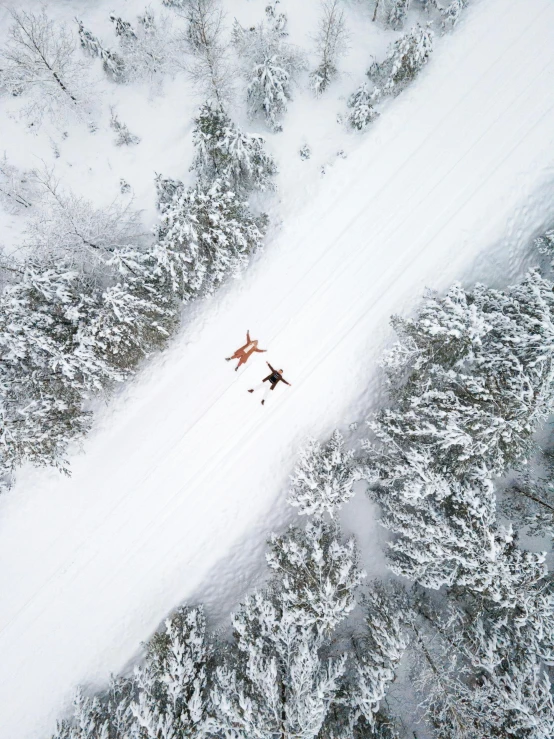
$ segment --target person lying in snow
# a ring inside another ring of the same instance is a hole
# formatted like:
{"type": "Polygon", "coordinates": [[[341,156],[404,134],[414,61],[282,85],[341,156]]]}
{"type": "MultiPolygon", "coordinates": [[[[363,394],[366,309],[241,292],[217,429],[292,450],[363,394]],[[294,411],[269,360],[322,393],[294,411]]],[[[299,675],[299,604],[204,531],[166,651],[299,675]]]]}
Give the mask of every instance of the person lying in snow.
{"type": "Polygon", "coordinates": [[[250,357],[254,352],[263,353],[268,350],[264,350],[258,349],[258,340],[251,340],[249,332],[247,330],[246,340],[247,338],[246,344],[236,350],[232,356],[226,359],[226,361],[230,361],[233,359],[239,359],[239,362],[235,369],[236,372],[241,365],[246,363],[250,357]]]}
{"type": "Polygon", "coordinates": [[[270,384],[265,387],[266,391],[264,397],[261,401],[261,404],[264,405],[270,391],[274,390],[278,383],[282,382],[291,387],[291,383],[287,382],[282,376],[283,370],[277,370],[272,367],[268,361],[267,363],[272,373],[262,380],[262,382],[254,388],[248,390],[249,393],[252,393],[256,390],[263,388],[266,381],[270,384]]]}

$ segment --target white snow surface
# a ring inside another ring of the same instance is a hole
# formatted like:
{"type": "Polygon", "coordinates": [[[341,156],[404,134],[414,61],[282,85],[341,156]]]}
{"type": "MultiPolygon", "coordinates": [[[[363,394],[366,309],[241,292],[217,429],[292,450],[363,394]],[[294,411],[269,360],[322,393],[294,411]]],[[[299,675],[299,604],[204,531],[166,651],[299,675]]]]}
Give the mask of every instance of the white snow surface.
{"type": "MultiPolygon", "coordinates": [[[[483,0],[474,4],[455,34],[443,40],[418,81],[390,105],[366,135],[349,137],[350,156],[337,160],[312,189],[302,181],[301,162],[295,164],[302,187],[281,192],[282,226],[244,277],[196,309],[194,318],[165,352],[153,360],[116,400],[98,414],[94,430],[71,461],[72,478],[62,478],[54,472],[23,470],[15,489],[0,499],[0,738],[15,739],[48,736],[79,685],[103,685],[111,672],[122,671],[166,614],[181,602],[206,601],[224,612],[257,577],[267,534],[296,515],[285,504],[286,481],[296,452],[307,435],[324,435],[361,415],[376,402],[378,387],[377,359],[391,335],[387,320],[392,313],[412,311],[426,286],[440,291],[456,278],[487,280],[494,272],[517,273],[525,259],[523,245],[545,223],[554,193],[554,3],[550,0],[483,0]],[[243,343],[247,327],[267,351],[237,373],[222,359],[243,343]],[[293,385],[278,387],[265,407],[246,391],[267,374],[266,357],[293,385]]],[[[369,574],[382,570],[378,533],[370,506],[361,497],[345,515],[346,527],[359,531],[369,574]]],[[[302,131],[303,102],[286,117],[279,147],[294,146],[303,135],[310,142],[310,130],[302,131]]],[[[280,187],[284,190],[285,174],[281,162],[280,187]]]]}

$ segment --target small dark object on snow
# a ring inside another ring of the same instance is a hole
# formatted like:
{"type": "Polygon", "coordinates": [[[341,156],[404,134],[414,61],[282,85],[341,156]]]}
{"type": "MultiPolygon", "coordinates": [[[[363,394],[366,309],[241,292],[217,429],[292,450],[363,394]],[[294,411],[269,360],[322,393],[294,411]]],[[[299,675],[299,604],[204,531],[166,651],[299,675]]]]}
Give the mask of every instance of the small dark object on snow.
{"type": "Polygon", "coordinates": [[[282,382],[290,386],[291,384],[282,377],[283,369],[277,370],[271,366],[271,365],[268,361],[267,363],[271,371],[270,375],[264,378],[262,382],[254,388],[248,390],[249,393],[253,393],[254,391],[265,387],[265,392],[264,397],[260,403],[265,406],[265,402],[270,392],[281,382],[282,382]],[[264,382],[269,382],[268,387],[264,386],[264,382]]]}

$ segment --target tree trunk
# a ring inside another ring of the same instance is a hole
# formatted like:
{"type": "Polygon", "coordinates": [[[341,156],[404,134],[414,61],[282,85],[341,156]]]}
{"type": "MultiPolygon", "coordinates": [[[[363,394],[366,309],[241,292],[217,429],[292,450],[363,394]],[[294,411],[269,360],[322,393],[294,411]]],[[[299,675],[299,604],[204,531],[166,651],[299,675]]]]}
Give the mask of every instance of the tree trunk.
{"type": "Polygon", "coordinates": [[[515,492],[519,493],[524,496],[545,507],[554,513],[554,507],[539,498],[534,496],[517,485],[512,486],[512,488],[515,492]]]}
{"type": "Polygon", "coordinates": [[[281,714],[281,733],[282,739],[287,739],[286,732],[286,688],[283,680],[281,678],[280,685],[280,689],[282,705],[281,714]]]}
{"type": "Polygon", "coordinates": [[[0,188],[0,192],[1,192],[8,197],[9,197],[13,199],[19,204],[24,206],[25,207],[31,207],[31,203],[27,201],[21,196],[12,194],[0,188]]]}
{"type": "Polygon", "coordinates": [[[77,104],[77,99],[72,95],[74,94],[70,93],[61,80],[58,75],[55,71],[51,69],[51,71],[55,79],[65,94],[67,94],[74,103],[77,104]]]}
{"type": "Polygon", "coordinates": [[[374,12],[372,20],[374,23],[376,20],[377,14],[380,2],[380,0],[376,0],[374,12]]]}

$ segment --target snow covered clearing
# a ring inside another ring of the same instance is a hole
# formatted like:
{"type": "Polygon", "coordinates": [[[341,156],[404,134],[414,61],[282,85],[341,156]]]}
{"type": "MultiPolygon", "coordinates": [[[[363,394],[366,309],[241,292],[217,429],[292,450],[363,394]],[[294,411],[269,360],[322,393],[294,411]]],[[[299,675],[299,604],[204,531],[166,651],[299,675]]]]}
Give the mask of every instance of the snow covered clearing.
{"type": "MultiPolygon", "coordinates": [[[[350,158],[337,160],[313,196],[301,198],[302,208],[284,191],[283,227],[244,278],[198,308],[194,321],[98,419],[81,455],[73,457],[71,480],[56,474],[23,470],[14,491],[0,500],[0,682],[2,735],[15,739],[47,734],[79,684],[97,684],[124,667],[164,616],[180,602],[201,599],[220,606],[227,596],[232,602],[253,581],[268,532],[296,514],[285,507],[284,488],[296,451],[306,435],[328,434],[335,426],[357,419],[376,397],[376,359],[389,336],[389,314],[407,310],[427,286],[441,290],[458,277],[486,279],[482,255],[497,244],[487,269],[521,264],[523,244],[545,221],[554,191],[554,6],[550,0],[484,0],[471,8],[457,32],[442,43],[419,80],[385,110],[350,158]],[[269,351],[237,374],[222,360],[243,343],[246,329],[269,351]],[[265,359],[283,370],[292,387],[279,386],[265,407],[246,391],[267,374],[265,359]]],[[[355,517],[370,574],[382,568],[375,526],[363,500],[355,517]]],[[[281,191],[291,174],[281,165],[281,191]]],[[[287,142],[287,119],[280,147],[287,142]]]]}

